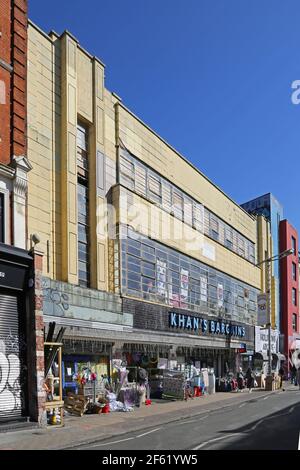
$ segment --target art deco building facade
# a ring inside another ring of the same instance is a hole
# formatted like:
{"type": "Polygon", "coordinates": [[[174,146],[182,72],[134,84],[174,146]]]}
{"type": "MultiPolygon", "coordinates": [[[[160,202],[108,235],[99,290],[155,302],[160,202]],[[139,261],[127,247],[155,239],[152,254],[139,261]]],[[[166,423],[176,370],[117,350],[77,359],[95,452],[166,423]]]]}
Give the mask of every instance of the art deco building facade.
{"type": "Polygon", "coordinates": [[[32,169],[29,174],[28,215],[28,246],[33,233],[38,233],[41,240],[39,246],[43,253],[43,313],[46,326],[51,321],[67,327],[64,342],[64,385],[71,386],[74,364],[89,362],[102,374],[109,373],[111,359],[125,357],[128,364],[140,363],[147,364],[156,357],[181,363],[195,360],[203,366],[213,366],[220,376],[228,368],[235,370],[242,360],[241,350],[253,355],[258,293],[263,289],[264,273],[255,264],[271,251],[269,225],[264,216],[251,216],[128,109],[119,97],[105,88],[105,65],[87,52],[69,32],[59,35],[52,31],[48,36],[31,22],[28,31],[28,156],[32,169]]]}

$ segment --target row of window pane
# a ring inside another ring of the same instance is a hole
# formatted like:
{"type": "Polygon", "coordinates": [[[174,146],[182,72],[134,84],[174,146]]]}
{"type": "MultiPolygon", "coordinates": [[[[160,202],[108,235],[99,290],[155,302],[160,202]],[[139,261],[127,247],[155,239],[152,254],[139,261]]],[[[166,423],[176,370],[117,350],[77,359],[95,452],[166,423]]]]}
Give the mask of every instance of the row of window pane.
{"type": "Polygon", "coordinates": [[[78,175],[77,196],[78,233],[78,271],[79,285],[86,287],[88,287],[90,283],[89,242],[89,209],[88,186],[88,129],[82,125],[77,125],[77,171],[78,175]]]}
{"type": "Polygon", "coordinates": [[[138,234],[128,227],[122,226],[120,228],[122,235],[121,243],[122,275],[122,290],[123,294],[187,309],[210,314],[219,315],[248,323],[255,324],[257,298],[258,290],[244,283],[238,281],[222,273],[159,243],[138,234]]]}
{"type": "Polygon", "coordinates": [[[145,197],[187,224],[193,227],[198,231],[212,238],[249,261],[254,264],[255,262],[255,244],[249,240],[219,218],[202,205],[171,184],[157,173],[147,167],[140,162],[128,152],[122,148],[120,158],[120,183],[129,189],[145,197]]]}

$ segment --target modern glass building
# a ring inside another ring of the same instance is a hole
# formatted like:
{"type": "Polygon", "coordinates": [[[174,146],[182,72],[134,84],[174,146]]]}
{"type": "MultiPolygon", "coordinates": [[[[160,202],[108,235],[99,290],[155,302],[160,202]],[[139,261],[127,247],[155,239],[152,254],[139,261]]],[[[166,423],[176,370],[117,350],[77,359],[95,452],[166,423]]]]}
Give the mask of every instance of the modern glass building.
{"type": "MultiPolygon", "coordinates": [[[[265,216],[270,222],[271,228],[271,233],[273,245],[272,250],[273,255],[279,254],[279,225],[281,220],[283,220],[283,207],[271,192],[259,197],[242,204],[241,205],[246,211],[253,214],[257,214],[265,216]]],[[[280,326],[281,319],[280,304],[280,269],[279,260],[273,262],[272,272],[275,291],[274,305],[275,315],[275,323],[278,329],[280,326]]]]}

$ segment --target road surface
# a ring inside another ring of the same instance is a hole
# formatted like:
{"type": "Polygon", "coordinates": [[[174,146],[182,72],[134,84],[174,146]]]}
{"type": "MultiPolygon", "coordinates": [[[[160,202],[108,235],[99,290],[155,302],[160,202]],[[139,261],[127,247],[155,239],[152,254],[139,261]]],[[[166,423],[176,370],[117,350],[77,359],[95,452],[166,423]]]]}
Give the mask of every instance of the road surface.
{"type": "Polygon", "coordinates": [[[239,450],[297,450],[299,445],[300,419],[300,392],[298,387],[290,388],[288,390],[260,397],[258,393],[252,393],[250,400],[242,401],[238,400],[223,408],[215,409],[211,406],[191,418],[184,419],[168,424],[164,424],[138,432],[133,432],[117,437],[77,447],[77,449],[110,450],[207,450],[216,449],[239,450]]]}

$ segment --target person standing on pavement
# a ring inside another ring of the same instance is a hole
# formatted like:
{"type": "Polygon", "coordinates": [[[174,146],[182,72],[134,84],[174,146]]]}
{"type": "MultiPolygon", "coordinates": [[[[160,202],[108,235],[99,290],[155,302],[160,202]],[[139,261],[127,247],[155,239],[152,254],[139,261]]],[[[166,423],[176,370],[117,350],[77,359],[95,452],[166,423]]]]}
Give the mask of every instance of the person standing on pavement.
{"type": "Polygon", "coordinates": [[[284,370],[282,366],[281,366],[278,373],[280,378],[280,390],[281,388],[284,392],[286,390],[283,387],[283,386],[284,370]]]}
{"type": "Polygon", "coordinates": [[[293,384],[297,385],[296,374],[297,370],[294,364],[291,369],[291,384],[293,384]]]}
{"type": "Polygon", "coordinates": [[[254,388],[254,374],[250,367],[247,370],[246,374],[246,378],[248,391],[250,394],[252,391],[253,386],[254,388]]]}
{"type": "Polygon", "coordinates": [[[237,374],[237,391],[241,393],[244,387],[244,376],[243,371],[241,366],[237,374]]]}

